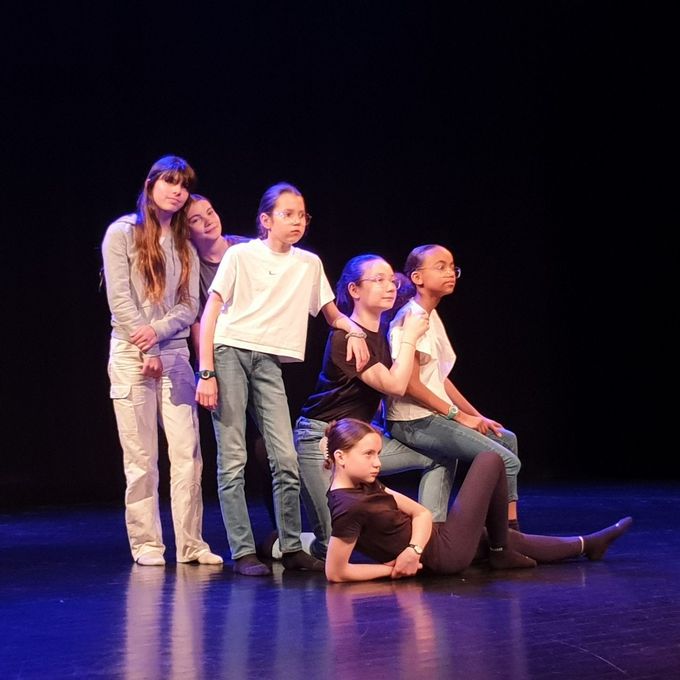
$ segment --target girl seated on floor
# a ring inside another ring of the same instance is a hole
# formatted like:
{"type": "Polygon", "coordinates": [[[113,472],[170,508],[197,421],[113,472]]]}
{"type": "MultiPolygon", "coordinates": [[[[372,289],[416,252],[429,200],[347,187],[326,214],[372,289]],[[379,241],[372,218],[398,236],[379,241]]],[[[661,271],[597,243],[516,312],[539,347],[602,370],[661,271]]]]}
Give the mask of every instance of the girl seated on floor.
{"type": "Polygon", "coordinates": [[[535,567],[538,562],[554,562],[584,555],[591,560],[601,560],[612,541],[625,533],[632,523],[632,517],[627,517],[598,532],[582,536],[563,537],[528,535],[509,529],[507,525],[507,483],[503,462],[496,453],[482,452],[475,457],[445,522],[433,524],[431,512],[410,498],[387,488],[376,479],[380,471],[381,436],[371,425],[359,420],[347,418],[330,423],[320,444],[334,476],[327,496],[333,525],[325,566],[326,577],[331,581],[360,581],[384,577],[399,578],[415,575],[421,568],[426,573],[450,574],[459,572],[468,567],[478,552],[487,555],[491,568],[502,569],[535,567]],[[355,547],[377,564],[352,564],[349,559],[355,547]]]}

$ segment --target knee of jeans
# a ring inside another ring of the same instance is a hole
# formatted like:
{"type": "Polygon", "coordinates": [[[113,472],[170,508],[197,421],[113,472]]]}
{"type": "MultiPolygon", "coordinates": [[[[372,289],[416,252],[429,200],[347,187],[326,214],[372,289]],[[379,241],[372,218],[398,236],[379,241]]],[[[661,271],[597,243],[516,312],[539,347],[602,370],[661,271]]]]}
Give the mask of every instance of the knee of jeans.
{"type": "Polygon", "coordinates": [[[327,507],[326,491],[328,490],[331,482],[330,470],[319,465],[315,468],[300,466],[300,478],[301,484],[307,493],[323,506],[327,507]]]}
{"type": "Polygon", "coordinates": [[[517,436],[512,431],[504,430],[502,432],[502,443],[516,453],[517,447],[517,436]]]}
{"type": "Polygon", "coordinates": [[[292,451],[281,455],[281,454],[270,459],[270,464],[274,473],[292,474],[299,479],[300,474],[299,471],[298,457],[296,452],[292,451]]]}
{"type": "Polygon", "coordinates": [[[517,456],[513,455],[514,456],[508,456],[505,461],[506,469],[507,471],[515,476],[518,474],[521,468],[521,461],[517,456]]]}
{"type": "Polygon", "coordinates": [[[323,457],[298,456],[298,469],[301,477],[306,477],[310,479],[315,479],[320,476],[329,471],[329,470],[325,468],[323,457]]]}
{"type": "Polygon", "coordinates": [[[218,455],[217,460],[217,473],[218,477],[233,479],[239,477],[243,478],[244,476],[246,461],[241,459],[222,455],[223,456],[218,455]]]}

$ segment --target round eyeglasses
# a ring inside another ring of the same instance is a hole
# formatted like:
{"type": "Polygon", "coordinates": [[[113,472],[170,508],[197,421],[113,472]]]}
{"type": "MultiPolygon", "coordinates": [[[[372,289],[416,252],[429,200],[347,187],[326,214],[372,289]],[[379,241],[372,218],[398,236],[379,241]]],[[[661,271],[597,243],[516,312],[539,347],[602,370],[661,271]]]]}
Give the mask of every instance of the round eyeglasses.
{"type": "Polygon", "coordinates": [[[462,270],[459,266],[449,265],[443,263],[439,263],[429,267],[422,266],[415,269],[417,270],[430,269],[434,270],[443,275],[448,272],[453,273],[456,279],[461,278],[462,270]]]}
{"type": "Polygon", "coordinates": [[[312,215],[301,211],[296,213],[294,210],[287,210],[285,211],[276,211],[271,214],[282,219],[286,224],[292,224],[300,222],[304,222],[308,225],[312,219],[312,215]]]}
{"type": "Polygon", "coordinates": [[[400,288],[402,283],[400,279],[395,277],[388,277],[384,275],[377,275],[373,277],[367,277],[359,279],[359,282],[364,281],[370,281],[382,287],[386,287],[390,284],[394,286],[397,291],[400,288]]]}

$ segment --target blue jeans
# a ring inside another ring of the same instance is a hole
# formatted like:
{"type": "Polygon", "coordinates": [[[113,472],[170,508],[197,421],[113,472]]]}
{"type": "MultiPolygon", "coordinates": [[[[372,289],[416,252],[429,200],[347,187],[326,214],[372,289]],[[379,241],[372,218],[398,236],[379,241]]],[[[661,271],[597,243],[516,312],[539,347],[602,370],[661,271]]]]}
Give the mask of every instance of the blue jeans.
{"type": "MultiPolygon", "coordinates": [[[[331,472],[323,467],[324,457],[318,446],[328,424],[322,421],[301,417],[297,420],[294,432],[302,485],[302,499],[316,539],[312,547],[312,553],[324,558],[331,533],[331,518],[326,496],[331,480],[331,472]]],[[[418,493],[419,501],[432,512],[434,521],[441,522],[446,521],[449,499],[457,462],[449,463],[450,468],[416,452],[387,435],[383,435],[383,446],[380,454],[381,466],[381,476],[409,470],[423,470],[418,493]]]]}
{"type": "Polygon", "coordinates": [[[219,392],[217,409],[211,414],[217,443],[217,476],[220,505],[233,560],[256,552],[244,490],[244,471],[247,458],[245,435],[246,420],[245,415],[248,410],[262,433],[272,474],[274,508],[281,549],[285,553],[301,550],[300,482],[297,458],[293,441],[289,409],[278,358],[273,355],[218,344],[214,349],[214,360],[219,392]]]}
{"type": "Polygon", "coordinates": [[[498,437],[492,432],[486,435],[439,415],[434,415],[423,418],[407,421],[389,421],[388,426],[393,437],[438,462],[448,464],[455,459],[471,462],[477,454],[483,451],[491,451],[497,453],[502,459],[505,466],[508,485],[508,501],[517,501],[517,478],[521,465],[517,452],[517,437],[510,431],[502,429],[502,436],[498,437]]]}

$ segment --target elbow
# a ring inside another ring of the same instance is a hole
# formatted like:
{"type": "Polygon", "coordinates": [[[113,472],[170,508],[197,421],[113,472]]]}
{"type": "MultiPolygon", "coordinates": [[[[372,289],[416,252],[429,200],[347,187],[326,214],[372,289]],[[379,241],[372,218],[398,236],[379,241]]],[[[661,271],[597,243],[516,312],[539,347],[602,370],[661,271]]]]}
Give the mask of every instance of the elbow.
{"type": "Polygon", "coordinates": [[[333,570],[326,566],[325,571],[325,575],[328,582],[333,583],[338,583],[342,582],[338,575],[333,570]]]}
{"type": "Polygon", "coordinates": [[[387,396],[400,398],[405,396],[407,393],[407,385],[401,385],[395,381],[394,383],[390,382],[386,384],[384,381],[380,388],[380,391],[387,396]]]}
{"type": "Polygon", "coordinates": [[[328,581],[332,583],[339,583],[346,582],[348,579],[344,577],[342,571],[334,567],[327,562],[325,566],[325,575],[328,581]]]}
{"type": "Polygon", "coordinates": [[[407,395],[407,385],[403,387],[395,390],[395,392],[394,396],[399,397],[403,397],[407,395]]]}

